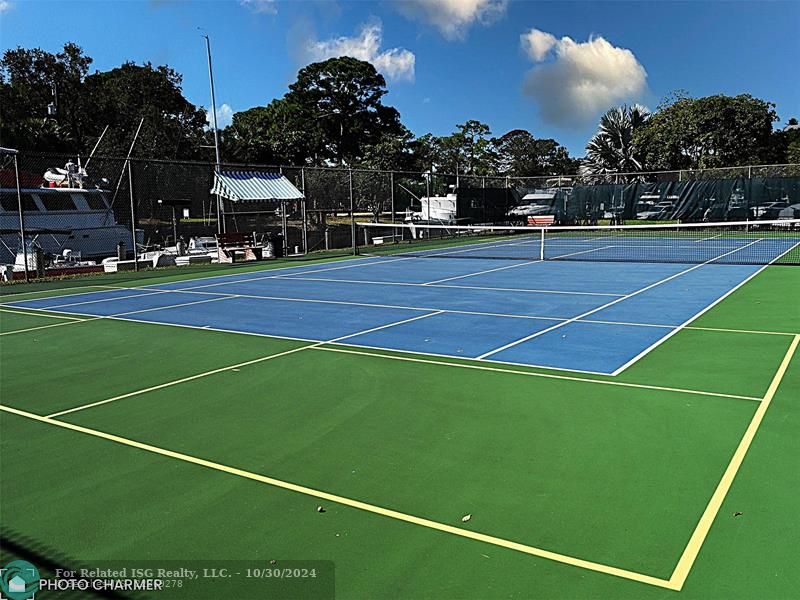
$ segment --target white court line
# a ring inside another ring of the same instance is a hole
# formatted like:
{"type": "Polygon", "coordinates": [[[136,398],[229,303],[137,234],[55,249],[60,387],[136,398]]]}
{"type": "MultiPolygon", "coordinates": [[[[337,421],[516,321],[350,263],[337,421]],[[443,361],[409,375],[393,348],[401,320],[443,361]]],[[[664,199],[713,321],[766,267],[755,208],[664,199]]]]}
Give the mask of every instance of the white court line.
{"type": "MultiPolygon", "coordinates": [[[[403,282],[396,282],[365,280],[335,279],[336,278],[297,277],[283,276],[278,279],[284,280],[328,282],[373,285],[444,288],[512,292],[543,294],[551,294],[612,297],[620,297],[625,294],[594,292],[536,289],[514,288],[464,285],[403,282]]],[[[195,288],[183,288],[186,289],[197,289],[195,288]]]]}
{"type": "Polygon", "coordinates": [[[536,260],[526,261],[517,264],[509,265],[462,275],[439,279],[419,284],[422,286],[429,286],[455,280],[472,277],[479,275],[500,271],[543,262],[537,258],[536,260]]]}
{"type": "MultiPolygon", "coordinates": [[[[540,259],[529,261],[525,261],[520,263],[476,272],[463,275],[455,276],[432,281],[421,284],[423,286],[432,286],[450,281],[462,279],[499,271],[506,270],[523,266],[546,262],[540,259]]],[[[560,258],[588,253],[610,248],[611,246],[596,248],[570,253],[548,258],[545,260],[554,260],[560,258]]]]}
{"type": "MultiPolygon", "coordinates": [[[[188,302],[172,305],[162,306],[124,312],[111,315],[111,317],[119,317],[132,315],[155,311],[164,310],[187,306],[227,300],[236,298],[238,296],[231,295],[202,300],[188,302]]],[[[103,318],[110,318],[108,317],[100,317],[103,318]]]]}
{"type": "Polygon", "coordinates": [[[47,415],[46,418],[53,418],[136,396],[202,378],[219,373],[263,362],[320,346],[326,343],[333,343],[360,335],[433,316],[439,313],[431,313],[386,324],[343,336],[338,337],[328,341],[322,341],[252,360],[212,370],[142,389],[103,400],[82,405],[47,415]]]}
{"type": "Polygon", "coordinates": [[[227,371],[240,368],[270,360],[311,348],[311,347],[320,343],[293,349],[247,361],[212,370],[142,389],[103,400],[86,404],[47,415],[45,418],[51,419],[90,408],[151,392],[227,371]]]}
{"type": "Polygon", "coordinates": [[[18,309],[15,307],[0,307],[0,313],[4,313],[24,315],[30,316],[51,318],[71,320],[79,320],[77,321],[85,320],[72,316],[66,316],[68,315],[61,316],[53,314],[45,314],[34,312],[26,312],[29,310],[41,310],[39,309],[18,309]]]}
{"type": "Polygon", "coordinates": [[[768,263],[758,269],[752,274],[694,315],[686,320],[665,336],[649,346],[630,360],[614,371],[612,375],[617,376],[657,347],[665,342],[684,328],[710,310],[763,271],[783,256],[787,254],[800,245],[800,241],[798,243],[774,258],[768,263]]]}
{"type": "Polygon", "coordinates": [[[263,362],[310,349],[361,355],[412,362],[478,370],[551,379],[564,380],[632,388],[674,392],[698,395],[748,400],[760,400],[754,397],[679,388],[584,378],[499,368],[480,365],[463,364],[380,354],[372,352],[351,350],[344,348],[324,348],[325,344],[336,344],[346,339],[375,331],[392,327],[405,323],[430,317],[440,313],[436,312],[394,322],[329,340],[315,342],[305,346],[196,374],[161,384],[49,414],[45,418],[53,418],[136,396],[235,369],[263,362]]]}
{"type": "Polygon", "coordinates": [[[326,347],[325,345],[314,346],[314,350],[369,356],[384,359],[468,369],[549,379],[562,380],[639,389],[670,392],[753,401],[760,402],[761,398],[757,397],[672,387],[641,384],[604,379],[595,379],[530,371],[524,371],[488,366],[484,364],[477,364],[457,363],[379,353],[345,348],[326,347]]]}
{"type": "Polygon", "coordinates": [[[477,357],[478,360],[484,359],[502,351],[540,336],[557,329],[623,301],[642,293],[685,274],[707,265],[712,262],[739,251],[740,251],[762,240],[758,239],[737,249],[718,256],[703,263],[696,265],[653,283],[584,313],[566,321],[527,336],[485,353],[477,357]]]}
{"type": "MultiPolygon", "coordinates": [[[[139,294],[133,294],[122,296],[117,296],[110,298],[105,298],[93,300],[75,302],[48,306],[47,309],[56,309],[89,304],[100,303],[111,301],[150,296],[167,293],[167,291],[161,290],[146,292],[139,294]]],[[[138,288],[117,288],[120,289],[129,289],[133,290],[138,288]]]]}
{"type": "Polygon", "coordinates": [[[287,297],[281,296],[273,296],[254,294],[231,294],[223,292],[199,291],[192,289],[185,288],[180,290],[164,290],[171,293],[218,296],[226,296],[249,299],[319,304],[326,304],[388,309],[393,309],[428,312],[435,311],[446,313],[508,318],[558,321],[567,319],[567,317],[553,317],[534,315],[526,315],[463,310],[445,309],[434,307],[399,305],[323,299],[287,297]]]}
{"type": "MultiPolygon", "coordinates": [[[[67,298],[71,296],[101,293],[113,289],[127,290],[148,289],[153,286],[194,281],[202,281],[212,279],[242,276],[267,272],[271,273],[295,269],[312,268],[320,264],[333,263],[348,261],[363,261],[370,264],[376,262],[387,262],[375,259],[377,257],[333,257],[316,259],[309,261],[310,264],[293,265],[281,267],[256,269],[238,272],[221,274],[212,274],[202,277],[190,277],[173,281],[147,284],[136,286],[106,285],[102,284],[79,286],[22,292],[13,295],[9,294],[9,299],[4,299],[4,295],[0,295],[0,306],[8,305],[17,302],[24,302],[28,301],[17,297],[30,295],[90,288],[103,288],[87,292],[78,292],[74,294],[54,294],[47,298],[67,298]]],[[[182,273],[168,273],[163,276],[168,277],[180,275],[182,273]]]]}
{"type": "Polygon", "coordinates": [[[721,237],[722,234],[720,233],[718,234],[701,239],[695,241],[694,243],[698,243],[721,237]]]}
{"type": "MultiPolygon", "coordinates": [[[[254,332],[232,329],[157,321],[144,321],[140,319],[112,315],[98,318],[132,323],[163,326],[231,334],[251,336],[311,343],[326,343],[325,340],[254,332]]],[[[557,371],[609,377],[611,373],[545,365],[489,359],[484,359],[482,363],[544,369],[552,371],[557,371]]],[[[435,357],[462,360],[476,360],[468,356],[453,354],[440,354],[427,351],[423,352],[349,342],[344,346],[349,346],[430,357],[435,357]]],[[[716,331],[738,333],[780,335],[796,335],[792,333],[710,328],[700,327],[686,327],[685,329],[716,331]]],[[[595,321],[586,319],[585,322],[599,322],[611,325],[627,325],[647,327],[672,327],[652,324],[605,321],[595,321]]],[[[90,313],[73,313],[79,315],[89,317],[97,317],[90,313]]],[[[542,317],[543,320],[561,320],[554,318],[542,317]]],[[[159,310],[158,307],[144,311],[159,310]]],[[[46,309],[34,309],[43,311],[46,309]]]]}
{"type": "MultiPolygon", "coordinates": [[[[101,317],[96,318],[82,319],[74,319],[59,323],[32,327],[0,333],[0,336],[5,336],[23,333],[62,326],[79,324],[88,321],[94,321],[101,317]]],[[[43,316],[50,316],[48,315],[40,315],[43,316]]]]}
{"type": "Polygon", "coordinates": [[[365,330],[331,339],[322,343],[335,343],[365,334],[393,327],[399,325],[415,321],[442,314],[445,311],[437,311],[421,315],[395,322],[375,327],[365,330]]]}

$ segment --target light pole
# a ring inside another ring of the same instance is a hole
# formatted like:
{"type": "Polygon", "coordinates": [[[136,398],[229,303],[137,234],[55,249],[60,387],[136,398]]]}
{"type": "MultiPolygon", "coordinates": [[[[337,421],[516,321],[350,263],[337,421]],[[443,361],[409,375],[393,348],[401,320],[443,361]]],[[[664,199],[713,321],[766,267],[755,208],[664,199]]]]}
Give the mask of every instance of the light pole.
{"type": "MultiPolygon", "coordinates": [[[[203,34],[206,44],[211,100],[211,108],[212,124],[214,136],[215,160],[215,172],[219,173],[221,164],[217,120],[214,82],[213,77],[212,62],[209,35],[203,34]]],[[[225,229],[223,220],[224,215],[221,209],[221,199],[218,193],[217,195],[216,209],[217,213],[217,227],[218,233],[222,233],[225,229]]]]}

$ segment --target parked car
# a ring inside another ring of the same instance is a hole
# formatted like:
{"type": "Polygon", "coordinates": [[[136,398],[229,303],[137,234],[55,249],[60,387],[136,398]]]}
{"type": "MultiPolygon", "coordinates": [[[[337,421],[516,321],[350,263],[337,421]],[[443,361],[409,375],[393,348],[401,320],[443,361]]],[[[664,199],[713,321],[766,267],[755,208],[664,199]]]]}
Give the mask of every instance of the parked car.
{"type": "Polygon", "coordinates": [[[636,216],[636,220],[654,220],[658,218],[661,213],[661,209],[653,202],[638,202],[635,208],[636,216]]]}

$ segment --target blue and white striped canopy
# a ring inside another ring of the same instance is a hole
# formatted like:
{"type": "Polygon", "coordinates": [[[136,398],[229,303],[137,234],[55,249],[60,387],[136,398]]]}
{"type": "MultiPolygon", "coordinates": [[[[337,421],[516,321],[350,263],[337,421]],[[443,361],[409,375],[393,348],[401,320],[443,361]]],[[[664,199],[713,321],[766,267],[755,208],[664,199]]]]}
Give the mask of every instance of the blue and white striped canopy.
{"type": "Polygon", "coordinates": [[[285,177],[278,173],[274,173],[247,171],[222,171],[215,174],[214,184],[211,190],[211,194],[217,194],[226,199],[236,202],[276,202],[298,200],[303,198],[303,194],[285,177]]]}

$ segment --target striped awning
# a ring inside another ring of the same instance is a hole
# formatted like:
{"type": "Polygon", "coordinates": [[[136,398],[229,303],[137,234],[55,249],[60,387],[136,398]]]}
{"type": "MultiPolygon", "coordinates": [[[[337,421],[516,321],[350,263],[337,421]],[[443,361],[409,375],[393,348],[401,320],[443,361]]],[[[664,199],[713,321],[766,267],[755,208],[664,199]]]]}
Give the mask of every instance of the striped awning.
{"type": "Polygon", "coordinates": [[[236,202],[278,202],[303,199],[303,194],[285,177],[278,173],[257,172],[249,171],[222,171],[215,174],[214,184],[211,190],[211,194],[217,194],[226,199],[236,202]]]}

